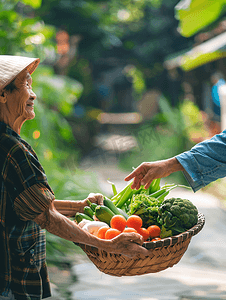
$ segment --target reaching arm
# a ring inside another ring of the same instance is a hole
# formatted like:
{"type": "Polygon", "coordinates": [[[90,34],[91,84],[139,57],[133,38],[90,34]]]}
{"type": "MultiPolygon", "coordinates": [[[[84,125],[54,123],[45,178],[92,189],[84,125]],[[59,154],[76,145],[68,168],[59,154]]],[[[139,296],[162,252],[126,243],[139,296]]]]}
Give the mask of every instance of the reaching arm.
{"type": "Polygon", "coordinates": [[[57,211],[66,216],[70,217],[74,217],[77,211],[78,212],[83,212],[83,208],[88,205],[87,200],[88,200],[93,203],[102,204],[103,202],[103,196],[100,194],[98,194],[90,193],[87,199],[79,201],[67,200],[56,200],[56,198],[53,202],[54,206],[55,207],[57,211]]]}
{"type": "Polygon", "coordinates": [[[188,151],[182,153],[172,158],[160,161],[152,162],[144,162],[125,178],[126,182],[134,177],[134,181],[131,187],[137,190],[141,185],[145,185],[145,189],[149,187],[153,179],[165,177],[176,171],[182,171],[193,190],[195,192],[201,188],[218,179],[226,176],[226,129],[223,132],[214,136],[210,139],[204,141],[196,145],[188,151]]]}
{"type": "Polygon", "coordinates": [[[64,200],[54,200],[53,202],[54,206],[58,212],[66,216],[71,217],[75,216],[76,212],[82,212],[85,205],[82,201],[64,200]]]}
{"type": "Polygon", "coordinates": [[[52,202],[47,210],[46,210],[33,220],[42,227],[40,228],[44,228],[49,232],[62,238],[73,242],[82,243],[89,245],[94,246],[105,251],[115,253],[121,253],[130,257],[134,256],[138,254],[148,255],[148,250],[141,246],[143,242],[143,238],[137,234],[123,234],[111,240],[102,240],[96,237],[81,229],[77,224],[61,214],[57,211],[52,202]]]}
{"type": "Polygon", "coordinates": [[[214,181],[218,179],[226,176],[226,129],[222,132],[214,136],[210,139],[208,139],[196,145],[189,151],[187,151],[176,156],[177,159],[184,168],[185,169],[184,174],[194,192],[214,181]]]}

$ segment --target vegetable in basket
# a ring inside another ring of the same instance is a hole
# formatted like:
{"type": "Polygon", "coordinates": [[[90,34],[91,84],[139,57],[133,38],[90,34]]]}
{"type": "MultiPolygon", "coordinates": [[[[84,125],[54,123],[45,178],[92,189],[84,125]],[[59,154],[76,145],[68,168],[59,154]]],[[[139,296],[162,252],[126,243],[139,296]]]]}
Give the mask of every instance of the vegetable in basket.
{"type": "Polygon", "coordinates": [[[103,205],[109,208],[113,213],[117,215],[121,215],[125,217],[127,220],[128,216],[124,211],[119,208],[115,206],[113,202],[105,196],[104,195],[103,205]]]}
{"type": "Polygon", "coordinates": [[[111,219],[115,214],[106,206],[102,205],[98,205],[95,210],[95,215],[97,219],[108,224],[109,226],[110,224],[111,219]]]}
{"type": "Polygon", "coordinates": [[[82,213],[77,212],[75,216],[75,220],[78,224],[79,223],[84,219],[92,221],[94,220],[87,215],[88,214],[82,213]]]}
{"type": "Polygon", "coordinates": [[[127,207],[129,203],[127,202],[130,202],[133,195],[140,194],[140,193],[149,194],[147,195],[157,192],[160,188],[160,179],[154,179],[152,183],[148,189],[144,189],[144,187],[142,186],[137,190],[131,188],[132,182],[131,182],[123,189],[119,192],[120,193],[115,194],[116,192],[114,184],[112,182],[112,187],[114,194],[114,195],[111,199],[111,200],[117,208],[123,208],[127,207]]]}
{"type": "Polygon", "coordinates": [[[130,206],[129,215],[136,215],[140,216],[143,222],[143,227],[146,228],[153,224],[158,224],[157,217],[158,219],[158,210],[160,205],[156,198],[154,198],[144,194],[137,194],[132,197],[132,200],[130,206]]]}
{"type": "Polygon", "coordinates": [[[161,205],[165,198],[169,193],[174,188],[178,187],[178,185],[170,184],[165,184],[165,185],[149,195],[144,191],[147,191],[143,188],[140,193],[137,194],[132,196],[132,198],[131,202],[129,206],[129,210],[128,214],[131,215],[135,214],[140,216],[142,218],[143,222],[143,226],[146,228],[151,225],[156,224],[154,225],[159,225],[158,218],[158,212],[161,205]]]}
{"type": "Polygon", "coordinates": [[[110,199],[104,196],[103,205],[94,205],[88,201],[88,206],[84,207],[84,214],[78,213],[76,215],[76,220],[78,224],[83,219],[104,221],[109,227],[112,218],[117,215],[125,218],[126,221],[132,215],[139,216],[142,220],[143,231],[147,229],[152,225],[158,225],[161,229],[161,238],[163,238],[183,232],[189,229],[197,223],[198,217],[197,218],[198,213],[197,208],[188,200],[178,198],[166,199],[165,198],[171,190],[182,185],[166,184],[160,188],[160,179],[155,179],[147,190],[142,186],[137,190],[131,189],[131,183],[126,186],[121,192],[117,193],[116,188],[112,182],[114,196],[110,199]]]}
{"type": "Polygon", "coordinates": [[[91,218],[93,218],[94,214],[94,212],[89,206],[85,206],[83,210],[85,214],[89,216],[91,218]]]}
{"type": "Polygon", "coordinates": [[[163,232],[165,238],[167,236],[166,232],[168,231],[168,236],[173,235],[179,234],[193,227],[197,223],[198,219],[198,211],[195,205],[191,201],[187,199],[175,198],[171,198],[169,199],[165,199],[159,209],[158,212],[159,215],[157,220],[160,225],[163,226],[163,232]]]}
{"type": "Polygon", "coordinates": [[[92,223],[92,221],[87,223],[83,226],[83,230],[87,231],[91,234],[97,236],[98,230],[103,227],[109,228],[109,227],[105,222],[97,221],[93,221],[92,223]]]}

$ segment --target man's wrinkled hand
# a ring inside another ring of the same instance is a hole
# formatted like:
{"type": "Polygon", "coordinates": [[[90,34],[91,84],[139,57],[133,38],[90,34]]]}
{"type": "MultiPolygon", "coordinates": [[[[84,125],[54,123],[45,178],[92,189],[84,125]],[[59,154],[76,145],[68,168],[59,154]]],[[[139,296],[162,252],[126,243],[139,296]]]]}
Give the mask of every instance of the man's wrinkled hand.
{"type": "Polygon", "coordinates": [[[152,162],[144,162],[138,166],[135,170],[128,175],[125,179],[127,181],[134,179],[132,184],[131,187],[133,189],[139,189],[142,184],[146,190],[151,184],[151,183],[154,179],[167,177],[168,176],[172,173],[178,171],[183,171],[184,169],[180,163],[179,163],[175,157],[169,159],[152,162]]]}
{"type": "Polygon", "coordinates": [[[88,199],[91,203],[95,203],[99,205],[103,205],[104,196],[102,194],[98,193],[90,193],[87,198],[86,200],[85,198],[86,204],[88,199]]]}
{"type": "Polygon", "coordinates": [[[139,254],[146,256],[148,256],[149,252],[146,248],[142,247],[144,240],[142,236],[136,233],[123,233],[118,236],[112,239],[111,242],[112,242],[111,249],[106,250],[109,252],[122,254],[131,258],[136,256],[139,254]]]}
{"type": "Polygon", "coordinates": [[[165,162],[163,161],[159,161],[155,162],[144,162],[140,165],[124,179],[127,181],[133,178],[134,179],[131,188],[135,189],[139,189],[141,185],[144,185],[146,189],[147,188],[149,187],[151,183],[154,179],[159,178],[165,177],[165,162]]]}

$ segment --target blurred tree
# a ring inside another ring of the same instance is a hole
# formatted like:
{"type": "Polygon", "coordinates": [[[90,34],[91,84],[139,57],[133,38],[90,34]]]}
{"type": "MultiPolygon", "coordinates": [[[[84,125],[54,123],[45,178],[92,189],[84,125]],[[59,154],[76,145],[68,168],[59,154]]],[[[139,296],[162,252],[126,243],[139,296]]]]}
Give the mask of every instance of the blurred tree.
{"type": "Polygon", "coordinates": [[[55,30],[53,26],[47,25],[38,17],[34,17],[34,8],[38,8],[41,4],[41,0],[20,0],[22,1],[14,0],[10,0],[6,1],[2,0],[0,2],[0,49],[0,54],[6,54],[21,55],[25,53],[27,55],[40,57],[42,61],[47,57],[49,53],[54,53],[55,47],[53,37],[55,33],[55,30]]]}
{"type": "Polygon", "coordinates": [[[169,92],[168,78],[163,66],[164,58],[169,54],[174,53],[191,45],[193,39],[188,39],[181,36],[177,30],[178,22],[174,17],[174,8],[179,0],[138,0],[140,1],[126,0],[95,1],[87,0],[70,0],[66,1],[60,0],[43,0],[42,5],[36,12],[47,24],[51,24],[57,27],[60,32],[65,31],[68,35],[68,41],[69,45],[67,54],[58,51],[58,61],[56,64],[58,72],[64,61],[63,69],[69,76],[73,77],[81,82],[84,87],[84,92],[79,102],[87,106],[94,105],[95,99],[94,91],[96,79],[101,77],[101,73],[114,69],[121,66],[122,69],[128,65],[133,65],[141,76],[133,78],[135,94],[135,98],[139,99],[140,94],[136,92],[136,87],[140,84],[149,89],[154,87],[159,89],[165,93],[169,92]],[[139,82],[140,78],[143,78],[144,82],[139,82]]]}

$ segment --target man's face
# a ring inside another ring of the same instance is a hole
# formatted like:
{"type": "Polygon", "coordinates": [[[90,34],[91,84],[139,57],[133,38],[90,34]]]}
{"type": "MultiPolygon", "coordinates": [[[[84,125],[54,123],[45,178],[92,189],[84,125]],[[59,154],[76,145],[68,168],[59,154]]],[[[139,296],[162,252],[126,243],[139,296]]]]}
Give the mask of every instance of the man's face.
{"type": "Polygon", "coordinates": [[[32,90],[31,84],[32,86],[32,80],[31,76],[28,71],[25,70],[20,74],[18,76],[15,80],[15,85],[16,89],[15,89],[11,92],[7,91],[7,107],[10,114],[14,120],[15,120],[20,117],[21,117],[25,120],[32,119],[35,117],[34,108],[34,100],[36,99],[36,95],[32,90]]]}

